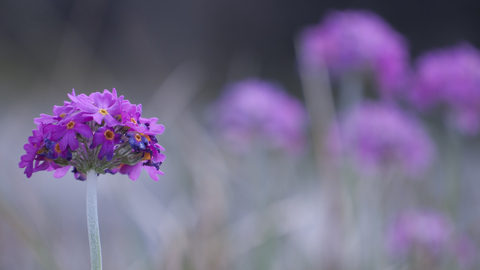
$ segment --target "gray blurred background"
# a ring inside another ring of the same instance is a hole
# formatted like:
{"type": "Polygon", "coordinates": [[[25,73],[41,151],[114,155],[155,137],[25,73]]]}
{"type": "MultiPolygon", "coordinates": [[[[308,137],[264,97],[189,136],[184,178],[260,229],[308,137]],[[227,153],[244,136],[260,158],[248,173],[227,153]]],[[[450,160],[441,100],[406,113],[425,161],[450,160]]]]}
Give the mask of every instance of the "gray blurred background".
{"type": "Polygon", "coordinates": [[[129,98],[137,102],[149,97],[178,65],[187,61],[193,61],[202,66],[206,79],[202,93],[217,93],[226,80],[249,75],[258,75],[280,81],[292,92],[300,93],[300,83],[296,72],[293,40],[298,31],[307,25],[317,23],[326,11],[338,9],[368,9],[376,12],[407,38],[413,58],[424,50],[451,45],[465,39],[476,46],[480,45],[479,18],[480,3],[476,1],[384,1],[218,1],[212,0],[190,1],[31,1],[27,0],[13,1],[5,0],[0,2],[0,79],[2,86],[2,102],[9,104],[20,95],[24,98],[33,95],[47,95],[57,103],[65,97],[54,96],[74,88],[82,92],[91,92],[100,89],[116,87],[121,92],[134,91],[136,95],[129,98]],[[253,74],[236,73],[231,66],[255,65],[258,69],[244,68],[253,74]]]}

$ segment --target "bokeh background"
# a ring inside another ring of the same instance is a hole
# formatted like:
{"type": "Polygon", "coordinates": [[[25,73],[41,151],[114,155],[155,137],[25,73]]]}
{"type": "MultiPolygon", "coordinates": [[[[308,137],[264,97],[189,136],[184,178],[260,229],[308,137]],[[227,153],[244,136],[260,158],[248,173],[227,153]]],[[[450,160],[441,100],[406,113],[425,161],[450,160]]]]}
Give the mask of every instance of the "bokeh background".
{"type": "MultiPolygon", "coordinates": [[[[61,105],[73,87],[80,94],[115,88],[133,103],[142,103],[145,117],[158,117],[167,131],[157,139],[166,149],[167,159],[162,166],[165,176],[155,183],[145,173],[135,182],[122,175],[99,177],[99,213],[105,269],[463,269],[478,269],[480,262],[468,256],[480,241],[480,215],[476,182],[479,171],[478,137],[461,138],[450,144],[437,120],[430,118],[423,120],[438,149],[438,159],[427,179],[410,187],[421,199],[416,206],[444,213],[454,226],[455,234],[465,235],[466,263],[459,263],[454,259],[439,262],[424,254],[421,247],[406,258],[394,258],[385,254],[371,266],[360,259],[376,237],[362,231],[357,238],[355,222],[350,222],[349,193],[337,193],[341,189],[314,151],[315,133],[308,129],[307,151],[301,156],[262,152],[262,147],[240,157],[228,151],[211,130],[209,108],[222,92],[226,84],[251,77],[256,77],[279,82],[289,94],[304,102],[304,94],[294,45],[301,30],[320,21],[329,10],[367,9],[379,15],[407,39],[411,60],[429,50],[453,45],[465,41],[480,48],[480,2],[476,1],[362,1],[214,1],[58,1],[0,0],[0,99],[2,186],[0,190],[0,269],[88,269],[90,263],[85,215],[85,184],[68,175],[60,179],[53,178],[50,172],[40,172],[27,179],[17,165],[24,152],[22,147],[34,126],[33,119],[41,113],[51,113],[52,105],[61,105]],[[456,196],[464,199],[453,209],[447,192],[459,181],[458,166],[465,183],[456,196]],[[436,171],[451,159],[452,170],[436,171]],[[468,151],[458,150],[458,140],[468,151]]],[[[392,218],[396,213],[387,212],[385,220],[392,218]]],[[[410,205],[400,198],[397,205],[410,205]]],[[[316,118],[310,117],[314,127],[316,118]]]]}

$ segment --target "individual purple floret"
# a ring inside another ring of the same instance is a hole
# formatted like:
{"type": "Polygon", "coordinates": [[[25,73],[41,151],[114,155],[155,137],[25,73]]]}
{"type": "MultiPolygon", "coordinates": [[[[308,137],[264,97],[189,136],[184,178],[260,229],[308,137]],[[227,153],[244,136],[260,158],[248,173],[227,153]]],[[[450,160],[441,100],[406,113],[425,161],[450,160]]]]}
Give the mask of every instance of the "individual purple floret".
{"type": "Polygon", "coordinates": [[[130,178],[136,180],[141,170],[145,169],[154,180],[158,180],[158,174],[163,175],[160,166],[166,157],[160,152],[165,150],[159,144],[155,136],[163,133],[164,129],[163,125],[157,124],[158,118],[141,118],[142,107],[131,103],[122,96],[118,97],[114,88],[112,93],[105,89],[103,93],[96,92],[89,96],[82,94],[77,96],[74,91],[69,95],[71,102],[65,101],[63,106],[54,106],[52,115],[41,114],[40,118],[33,120],[37,125],[37,129],[33,130],[33,135],[29,137],[28,142],[24,147],[26,154],[22,156],[19,164],[19,168],[25,168],[25,174],[29,177],[35,172],[45,170],[50,171],[54,170],[54,177],[63,177],[70,169],[74,174],[75,178],[79,180],[85,180],[87,172],[92,170],[99,174],[113,173],[129,174],[130,178]],[[135,174],[130,175],[130,171],[120,170],[124,165],[126,169],[130,166],[135,166],[135,174]],[[140,138],[141,146],[136,142],[135,138],[140,138]],[[132,137],[135,142],[130,142],[132,137]]]}
{"type": "Polygon", "coordinates": [[[63,119],[55,125],[51,123],[46,128],[46,132],[51,133],[51,139],[54,141],[60,141],[60,149],[63,151],[69,146],[71,150],[76,150],[79,145],[76,135],[77,133],[87,138],[92,137],[92,131],[88,125],[84,124],[92,119],[92,117],[88,117],[81,114],[75,114],[70,117],[63,119]]]}
{"type": "Polygon", "coordinates": [[[434,147],[433,143],[421,124],[411,115],[405,113],[395,106],[367,101],[358,105],[341,117],[338,124],[333,126],[327,139],[327,147],[331,155],[337,159],[345,157],[349,160],[362,172],[369,174],[377,174],[387,168],[399,170],[407,176],[415,178],[422,175],[430,166],[434,157],[434,147]]]}
{"type": "Polygon", "coordinates": [[[308,65],[326,65],[331,73],[335,76],[339,76],[349,73],[373,74],[382,94],[387,95],[397,93],[405,87],[409,66],[409,55],[406,43],[403,37],[389,26],[384,20],[372,12],[366,11],[351,10],[340,12],[330,12],[318,25],[310,26],[303,31],[300,38],[301,56],[302,62],[308,65]]]}
{"type": "MultiPolygon", "coordinates": [[[[100,150],[98,154],[98,159],[102,159],[106,156],[108,161],[112,160],[114,153],[115,145],[120,144],[121,140],[120,141],[121,134],[115,133],[113,128],[109,127],[100,127],[93,136],[93,140],[90,146],[91,149],[97,148],[96,147],[101,144],[102,145],[100,150]]],[[[137,148],[133,150],[138,150],[137,148]]]]}
{"type": "Polygon", "coordinates": [[[461,132],[465,134],[477,134],[480,130],[480,51],[468,44],[463,43],[450,48],[433,51],[426,53],[417,60],[416,67],[416,72],[410,98],[413,104],[420,110],[427,111],[437,107],[446,108],[446,112],[448,119],[461,132]]]}
{"type": "MultiPolygon", "coordinates": [[[[306,112],[302,104],[296,99],[290,96],[282,89],[278,86],[269,82],[252,78],[229,85],[221,98],[214,104],[212,121],[223,138],[235,151],[242,152],[248,152],[252,147],[264,145],[268,148],[275,149],[281,149],[297,153],[303,149],[305,143],[305,139],[304,135],[307,123],[307,117],[306,112]]],[[[155,122],[148,123],[152,126],[155,122]]]]}
{"type": "Polygon", "coordinates": [[[441,213],[433,211],[427,211],[411,210],[399,214],[389,227],[387,233],[387,245],[389,252],[393,255],[400,257],[405,256],[414,252],[425,252],[432,256],[440,256],[449,251],[449,244],[453,241],[454,232],[452,223],[446,216],[441,213]]]}
{"type": "MultiPolygon", "coordinates": [[[[97,92],[89,97],[83,96],[79,96],[71,100],[76,102],[77,107],[83,111],[87,115],[92,116],[95,121],[100,125],[104,120],[107,127],[111,127],[121,124],[114,116],[121,115],[121,107],[123,100],[123,95],[117,99],[116,92],[114,88],[113,94],[106,90],[102,93],[97,92]]],[[[75,96],[74,92],[70,97],[75,96]]]]}

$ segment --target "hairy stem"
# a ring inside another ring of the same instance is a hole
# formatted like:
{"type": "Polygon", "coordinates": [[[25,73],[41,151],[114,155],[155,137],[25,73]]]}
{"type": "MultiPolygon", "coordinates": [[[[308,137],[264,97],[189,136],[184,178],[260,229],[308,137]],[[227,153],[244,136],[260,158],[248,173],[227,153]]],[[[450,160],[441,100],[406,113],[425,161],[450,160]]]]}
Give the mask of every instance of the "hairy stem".
{"type": "Polygon", "coordinates": [[[89,240],[90,249],[91,267],[92,270],[102,270],[102,263],[101,248],[99,230],[98,220],[97,201],[97,174],[93,169],[87,173],[87,180],[86,178],[87,186],[86,194],[87,212],[87,220],[89,240]]]}

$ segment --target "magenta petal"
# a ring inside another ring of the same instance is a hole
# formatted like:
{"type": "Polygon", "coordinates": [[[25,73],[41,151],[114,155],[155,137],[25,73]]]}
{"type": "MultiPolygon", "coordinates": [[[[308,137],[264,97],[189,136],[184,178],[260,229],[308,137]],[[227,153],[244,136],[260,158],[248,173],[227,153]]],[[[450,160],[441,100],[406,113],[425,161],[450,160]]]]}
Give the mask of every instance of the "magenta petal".
{"type": "Polygon", "coordinates": [[[94,148],[101,144],[104,140],[104,136],[103,132],[104,128],[100,128],[93,136],[93,141],[91,145],[90,144],[90,148],[94,148]]]}
{"type": "Polygon", "coordinates": [[[74,102],[78,102],[78,100],[75,93],[74,89],[72,89],[72,94],[67,94],[70,99],[74,102]]]}
{"type": "Polygon", "coordinates": [[[49,162],[45,161],[44,162],[34,168],[34,172],[43,171],[43,170],[47,170],[50,166],[49,162]]]}
{"type": "Polygon", "coordinates": [[[84,124],[77,123],[75,127],[75,132],[79,133],[87,138],[93,137],[92,136],[92,131],[88,125],[84,124]]]}
{"type": "Polygon", "coordinates": [[[104,118],[104,117],[101,113],[97,111],[97,113],[96,113],[93,115],[92,115],[96,123],[97,122],[99,124],[101,124],[104,118]]]}
{"type": "Polygon", "coordinates": [[[46,133],[51,132],[51,140],[56,141],[60,139],[64,135],[67,130],[66,126],[60,126],[50,125],[52,126],[47,126],[45,129],[46,133]]]}
{"type": "Polygon", "coordinates": [[[26,143],[28,144],[25,144],[23,148],[24,148],[24,150],[28,153],[35,152],[36,150],[36,149],[33,145],[26,143]]]}
{"type": "Polygon", "coordinates": [[[120,98],[118,102],[117,100],[112,106],[107,109],[108,113],[112,115],[116,115],[121,114],[121,104],[122,104],[120,100],[120,98]]]}
{"type": "Polygon", "coordinates": [[[30,155],[24,155],[22,156],[21,157],[21,161],[26,162],[34,161],[32,160],[35,158],[30,155]]]}
{"type": "Polygon", "coordinates": [[[89,113],[94,113],[98,111],[98,108],[94,106],[88,98],[83,96],[79,96],[77,97],[78,101],[76,104],[78,108],[84,112],[89,113]]]}
{"type": "Polygon", "coordinates": [[[140,162],[132,166],[130,165],[123,165],[120,169],[120,173],[123,174],[128,174],[130,179],[131,179],[135,182],[138,178],[140,174],[143,164],[140,162]]]}
{"type": "Polygon", "coordinates": [[[24,174],[28,175],[27,176],[27,178],[30,178],[33,172],[33,163],[29,163],[26,168],[24,172],[24,174]]]}
{"type": "Polygon", "coordinates": [[[53,173],[54,178],[60,178],[64,176],[69,170],[72,166],[71,165],[67,165],[69,166],[62,167],[55,170],[54,175],[53,173]]]}
{"type": "Polygon", "coordinates": [[[60,148],[63,152],[66,149],[67,145],[70,146],[71,150],[76,150],[78,147],[78,142],[76,138],[75,137],[75,132],[72,130],[68,130],[60,142],[60,148]]]}
{"type": "Polygon", "coordinates": [[[98,155],[99,160],[103,159],[104,156],[107,156],[107,160],[109,161],[112,160],[114,152],[113,145],[113,144],[111,141],[105,140],[102,145],[101,149],[98,155]]]}
{"type": "Polygon", "coordinates": [[[18,166],[20,167],[18,168],[23,168],[27,166],[29,162],[24,161],[20,161],[18,166]]]}
{"type": "Polygon", "coordinates": [[[108,127],[112,127],[118,125],[120,125],[120,122],[113,117],[112,115],[108,114],[104,117],[105,122],[108,127]]]}
{"type": "Polygon", "coordinates": [[[151,127],[150,131],[153,132],[158,135],[162,134],[165,130],[165,127],[162,125],[156,125],[156,124],[152,127],[151,127]]]}
{"type": "Polygon", "coordinates": [[[158,181],[159,180],[158,175],[159,174],[163,174],[163,172],[159,171],[154,167],[148,166],[144,166],[145,169],[149,175],[154,181],[158,181]]]}
{"type": "Polygon", "coordinates": [[[153,152],[153,156],[152,160],[155,162],[163,162],[165,159],[165,155],[157,152],[155,151],[153,152]]]}
{"type": "MultiPolygon", "coordinates": [[[[112,95],[114,100],[118,99],[117,98],[117,93],[115,88],[113,88],[112,91],[112,95]]],[[[104,89],[107,91],[109,90],[104,89]]]]}
{"type": "Polygon", "coordinates": [[[109,93],[108,92],[103,94],[103,95],[97,92],[94,96],[94,100],[96,104],[97,107],[101,109],[105,109],[108,108],[112,99],[112,95],[109,93]]]}
{"type": "Polygon", "coordinates": [[[154,145],[159,148],[161,151],[165,151],[165,150],[161,145],[157,144],[154,145]]]}
{"type": "Polygon", "coordinates": [[[63,151],[67,148],[68,144],[68,138],[66,134],[60,141],[59,144],[61,150],[63,151]]]}
{"type": "Polygon", "coordinates": [[[141,171],[141,169],[143,166],[140,161],[140,163],[137,164],[132,167],[134,167],[130,173],[129,172],[129,177],[134,181],[135,181],[139,178],[141,171]]]}

